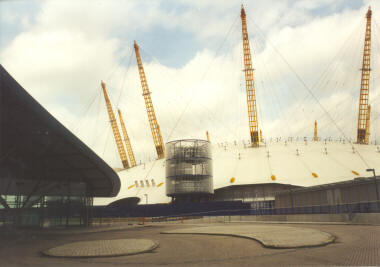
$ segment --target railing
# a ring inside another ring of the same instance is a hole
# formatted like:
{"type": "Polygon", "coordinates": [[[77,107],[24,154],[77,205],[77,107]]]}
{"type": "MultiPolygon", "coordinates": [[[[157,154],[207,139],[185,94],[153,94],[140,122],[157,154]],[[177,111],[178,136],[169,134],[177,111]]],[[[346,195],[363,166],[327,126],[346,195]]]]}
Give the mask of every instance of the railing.
{"type": "Polygon", "coordinates": [[[380,201],[371,201],[367,202],[347,203],[342,204],[330,205],[321,205],[305,206],[282,208],[276,208],[271,211],[263,211],[265,212],[269,212],[269,214],[321,214],[344,213],[371,213],[380,212],[380,201]]]}
{"type": "Polygon", "coordinates": [[[183,222],[187,220],[205,218],[207,221],[207,217],[227,217],[222,219],[223,222],[231,220],[231,216],[268,215],[285,215],[308,214],[347,214],[349,215],[359,213],[380,213],[380,201],[372,201],[370,202],[349,203],[336,205],[320,205],[283,208],[259,208],[229,209],[225,209],[195,212],[186,212],[152,217],[147,214],[145,218],[144,216],[138,217],[131,217],[117,218],[113,217],[103,218],[94,218],[93,221],[97,224],[110,224],[126,222],[144,224],[149,222],[153,223],[158,222],[177,222],[181,221],[183,222]]]}

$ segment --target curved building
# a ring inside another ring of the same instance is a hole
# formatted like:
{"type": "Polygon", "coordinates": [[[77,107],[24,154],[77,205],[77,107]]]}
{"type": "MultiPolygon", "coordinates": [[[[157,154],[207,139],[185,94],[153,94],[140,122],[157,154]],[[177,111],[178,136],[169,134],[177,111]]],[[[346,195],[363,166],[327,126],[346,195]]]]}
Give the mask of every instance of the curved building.
{"type": "MultiPolygon", "coordinates": [[[[362,73],[357,140],[355,144],[345,138],[338,140],[318,140],[317,127],[316,121],[313,139],[296,137],[269,139],[263,139],[259,128],[256,103],[256,95],[250,48],[245,11],[242,5],[241,12],[245,83],[246,87],[250,141],[235,140],[231,143],[210,144],[213,164],[213,185],[214,193],[210,199],[217,200],[238,200],[256,202],[274,201],[275,192],[287,189],[292,189],[346,181],[359,177],[368,177],[367,169],[374,168],[380,165],[380,147],[369,143],[370,127],[370,107],[368,103],[370,59],[371,21],[372,10],[368,10],[362,73]]],[[[177,197],[184,192],[188,193],[192,191],[197,184],[184,177],[191,173],[195,178],[197,171],[197,166],[186,167],[186,159],[183,163],[185,167],[181,171],[181,163],[172,156],[169,150],[166,162],[158,152],[159,160],[148,162],[130,169],[123,170],[119,172],[122,183],[120,194],[111,201],[103,199],[96,199],[96,205],[103,205],[122,199],[137,197],[145,203],[166,203],[171,201],[170,197],[177,197]],[[171,165],[166,167],[167,172],[165,176],[165,163],[171,165]],[[172,166],[172,161],[179,163],[172,166]],[[164,192],[167,187],[168,193],[164,192]]],[[[155,118],[152,130],[160,128],[155,118]]],[[[140,73],[143,72],[141,60],[138,55],[140,73]]],[[[147,88],[145,74],[141,81],[147,88]]],[[[147,105],[147,110],[153,106],[150,100],[147,105]]]]}
{"type": "MultiPolygon", "coordinates": [[[[380,147],[376,145],[365,145],[353,144],[342,141],[297,141],[297,137],[286,140],[273,140],[259,147],[253,148],[244,143],[244,141],[219,144],[210,144],[213,158],[213,175],[214,199],[221,200],[236,200],[251,201],[265,197],[272,198],[274,192],[290,188],[306,187],[344,181],[360,177],[371,177],[372,175],[365,170],[369,167],[380,166],[380,147]],[[222,195],[217,194],[223,191],[222,195]]],[[[120,199],[132,197],[139,197],[142,203],[168,203],[172,199],[166,195],[166,163],[164,158],[139,165],[135,167],[118,172],[121,182],[121,189],[119,195],[113,199],[94,198],[94,205],[106,205],[120,199]]]]}
{"type": "Polygon", "coordinates": [[[45,227],[50,226],[87,225],[91,224],[92,214],[93,197],[116,197],[120,189],[120,181],[118,176],[109,166],[81,141],[54,118],[13,79],[0,64],[0,152],[1,156],[0,165],[0,226],[38,226],[45,227]]]}

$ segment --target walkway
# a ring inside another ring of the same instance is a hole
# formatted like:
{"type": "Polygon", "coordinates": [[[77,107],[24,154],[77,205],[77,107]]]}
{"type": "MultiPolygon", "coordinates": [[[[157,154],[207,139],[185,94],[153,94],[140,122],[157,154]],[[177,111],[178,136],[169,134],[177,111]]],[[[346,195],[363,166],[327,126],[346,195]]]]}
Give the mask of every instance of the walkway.
{"type": "Polygon", "coordinates": [[[104,240],[86,241],[70,243],[48,249],[43,252],[44,255],[56,257],[70,257],[75,258],[98,257],[109,257],[131,255],[147,252],[154,250],[158,245],[158,243],[154,241],[146,239],[115,239],[113,240],[104,240]]]}
{"type": "Polygon", "coordinates": [[[297,227],[249,224],[244,225],[232,224],[226,224],[222,225],[217,225],[180,229],[161,232],[164,234],[193,234],[216,235],[230,236],[246,238],[256,240],[258,241],[266,247],[271,248],[291,248],[312,247],[326,245],[332,243],[336,238],[330,234],[314,229],[297,227]]]}

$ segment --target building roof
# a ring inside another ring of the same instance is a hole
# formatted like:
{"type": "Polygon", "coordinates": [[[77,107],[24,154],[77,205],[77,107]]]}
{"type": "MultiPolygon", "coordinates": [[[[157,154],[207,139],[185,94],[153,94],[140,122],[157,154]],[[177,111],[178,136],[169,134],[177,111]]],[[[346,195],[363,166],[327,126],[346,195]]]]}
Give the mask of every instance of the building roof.
{"type": "MultiPolygon", "coordinates": [[[[293,140],[272,140],[257,148],[249,147],[246,141],[218,144],[212,143],[213,177],[214,191],[229,186],[260,184],[266,183],[289,184],[295,186],[308,187],[351,180],[358,177],[373,176],[365,170],[372,167],[380,166],[380,149],[378,145],[367,145],[353,144],[342,140],[310,141],[306,142],[301,138],[293,138],[293,140]]],[[[164,203],[170,201],[165,192],[165,160],[157,160],[118,172],[123,181],[119,195],[113,199],[95,199],[95,204],[104,205],[112,201],[131,196],[137,196],[143,200],[148,199],[149,203],[164,203]],[[155,186],[150,182],[154,178],[155,186]],[[148,187],[146,182],[151,183],[148,187]]]]}
{"type": "Polygon", "coordinates": [[[88,147],[58,121],[18,84],[16,80],[0,64],[0,168],[0,194],[23,194],[28,193],[28,180],[31,184],[39,181],[44,185],[58,181],[81,182],[87,184],[87,196],[102,197],[113,197],[117,195],[120,189],[120,179],[113,169],[108,165],[88,147]],[[21,181],[26,186],[5,186],[5,180],[21,181]]]}
{"type": "Polygon", "coordinates": [[[365,178],[361,177],[350,180],[333,183],[318,185],[309,187],[299,188],[290,189],[284,190],[277,192],[278,195],[284,195],[292,193],[299,193],[315,191],[330,189],[340,188],[347,187],[352,187],[353,185],[364,184],[372,184],[376,183],[380,184],[380,180],[379,176],[376,176],[376,181],[374,177],[369,177],[365,178]]]}

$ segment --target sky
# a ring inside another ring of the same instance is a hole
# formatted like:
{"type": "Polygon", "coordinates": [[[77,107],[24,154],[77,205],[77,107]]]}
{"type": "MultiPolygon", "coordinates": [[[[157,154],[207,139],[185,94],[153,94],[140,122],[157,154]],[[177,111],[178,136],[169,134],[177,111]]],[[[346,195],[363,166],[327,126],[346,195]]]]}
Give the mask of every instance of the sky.
{"type": "Polygon", "coordinates": [[[112,0],[0,1],[0,62],[21,85],[54,116],[113,167],[121,167],[111,129],[100,85],[101,80],[105,80],[114,110],[121,109],[138,164],[156,157],[140,83],[133,46],[134,39],[139,45],[153,103],[164,141],[188,138],[205,138],[205,130],[209,131],[212,143],[249,139],[249,134],[242,54],[240,8],[243,3],[246,10],[257,98],[259,126],[265,138],[313,137],[314,120],[318,120],[320,138],[355,138],[360,81],[360,73],[365,24],[365,14],[370,4],[373,10],[370,102],[372,106],[371,141],[380,143],[380,127],[378,118],[380,114],[380,13],[380,1],[308,0],[290,1],[234,1],[170,0],[166,1],[112,0]]]}

